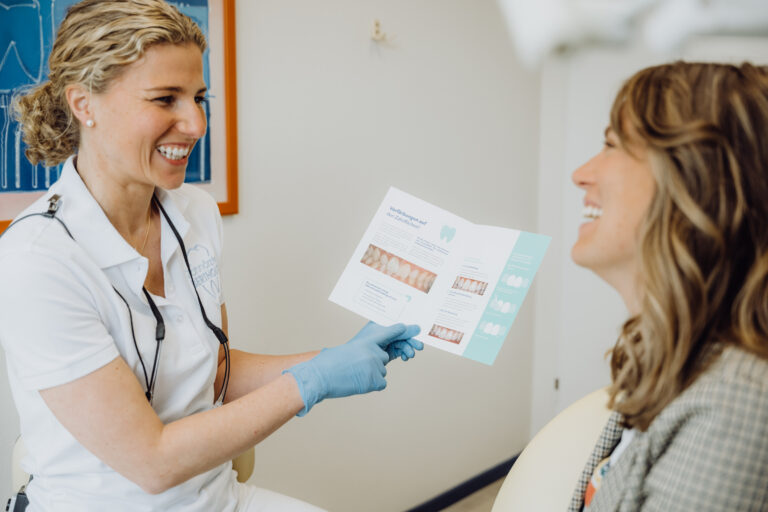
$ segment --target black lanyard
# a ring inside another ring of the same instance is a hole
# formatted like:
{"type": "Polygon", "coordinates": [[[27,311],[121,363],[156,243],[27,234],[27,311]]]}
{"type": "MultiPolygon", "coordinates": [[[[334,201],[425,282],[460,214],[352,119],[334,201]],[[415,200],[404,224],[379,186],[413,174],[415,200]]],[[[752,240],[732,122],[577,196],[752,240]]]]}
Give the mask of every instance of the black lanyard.
{"type": "MultiPolygon", "coordinates": [[[[221,405],[225,399],[230,375],[230,358],[227,337],[221,328],[212,323],[206,313],[195,284],[184,243],[174,224],[157,198],[153,196],[152,200],[166,220],[172,231],[179,245],[200,309],[205,324],[213,333],[224,349],[225,357],[225,371],[223,384],[219,395],[215,401],[215,405],[221,405]]],[[[131,309],[123,295],[113,286],[113,290],[125,304],[128,312],[133,342],[144,374],[146,389],[145,395],[151,404],[154,393],[154,387],[159,364],[160,351],[165,335],[165,324],[161,314],[146,288],[142,286],[142,290],[147,300],[152,313],[156,321],[155,337],[156,341],[156,349],[151,374],[147,373],[146,366],[139,350],[136,340],[131,309]]],[[[59,208],[60,195],[55,194],[49,198],[49,206],[47,212],[28,214],[18,219],[8,226],[4,232],[0,234],[0,238],[12,227],[27,218],[34,216],[43,216],[58,221],[63,227],[70,238],[77,243],[67,226],[56,214],[59,208]]]]}

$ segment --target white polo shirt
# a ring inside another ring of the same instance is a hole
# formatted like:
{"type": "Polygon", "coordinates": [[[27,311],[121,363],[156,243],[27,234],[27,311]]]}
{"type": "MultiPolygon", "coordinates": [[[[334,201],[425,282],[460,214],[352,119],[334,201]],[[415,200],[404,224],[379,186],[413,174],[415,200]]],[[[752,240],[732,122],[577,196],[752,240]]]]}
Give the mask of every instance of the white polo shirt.
{"type": "MultiPolygon", "coordinates": [[[[106,511],[234,511],[237,493],[235,475],[229,462],[193,478],[161,494],[150,495],[100,461],[73,438],[43,402],[37,390],[58,386],[88,374],[122,356],[145,390],[145,380],[129,324],[132,316],[135,339],[150,374],[155,352],[155,321],[142,290],[149,263],[118,234],[81,180],[70,157],[61,176],[48,193],[22,213],[45,212],[51,195],[61,195],[58,217],[65,222],[75,240],[71,239],[58,221],[38,216],[23,220],[0,239],[0,342],[5,351],[10,385],[21,423],[21,432],[29,451],[21,466],[34,477],[27,490],[31,502],[28,512],[106,511]],[[130,311],[114,290],[113,285],[128,302],[130,311]]],[[[164,424],[211,408],[219,342],[205,325],[178,242],[164,217],[161,232],[161,253],[165,284],[165,297],[153,297],[167,326],[157,373],[153,407],[164,424]]],[[[174,191],[157,191],[156,195],[184,240],[195,283],[209,319],[220,326],[222,297],[219,273],[221,264],[222,228],[216,202],[204,192],[187,184],[174,191]]]]}

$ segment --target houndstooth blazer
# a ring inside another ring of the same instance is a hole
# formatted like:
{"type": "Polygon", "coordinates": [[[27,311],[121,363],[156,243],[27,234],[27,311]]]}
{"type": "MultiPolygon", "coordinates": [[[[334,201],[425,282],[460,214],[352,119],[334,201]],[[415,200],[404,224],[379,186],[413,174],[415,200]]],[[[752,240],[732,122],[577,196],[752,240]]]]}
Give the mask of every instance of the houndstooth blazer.
{"type": "Polygon", "coordinates": [[[717,361],[654,419],[646,432],[637,431],[633,440],[605,476],[589,507],[583,509],[583,500],[587,483],[598,463],[611,454],[621,437],[620,414],[613,412],[604,428],[579,480],[568,512],[646,511],[673,512],[768,511],[768,361],[734,347],[725,349],[717,361]]]}

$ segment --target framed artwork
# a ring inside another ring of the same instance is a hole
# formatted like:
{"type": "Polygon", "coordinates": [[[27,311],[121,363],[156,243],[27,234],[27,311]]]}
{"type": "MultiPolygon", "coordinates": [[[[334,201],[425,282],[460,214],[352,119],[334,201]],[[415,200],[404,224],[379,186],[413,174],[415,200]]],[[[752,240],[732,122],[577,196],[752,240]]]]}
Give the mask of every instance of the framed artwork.
{"type": "MultiPolygon", "coordinates": [[[[0,4],[0,232],[5,229],[13,218],[48,189],[59,177],[63,165],[49,167],[39,164],[32,166],[24,155],[25,145],[21,139],[21,131],[11,112],[11,102],[14,94],[45,81],[47,76],[47,59],[52,46],[57,28],[65,16],[67,8],[79,0],[3,0],[0,4]]],[[[210,100],[206,108],[209,129],[190,155],[185,181],[208,191],[217,201],[222,214],[233,214],[238,212],[238,194],[236,92],[236,62],[234,0],[168,0],[197,23],[208,38],[208,48],[203,56],[205,80],[210,100]]]]}

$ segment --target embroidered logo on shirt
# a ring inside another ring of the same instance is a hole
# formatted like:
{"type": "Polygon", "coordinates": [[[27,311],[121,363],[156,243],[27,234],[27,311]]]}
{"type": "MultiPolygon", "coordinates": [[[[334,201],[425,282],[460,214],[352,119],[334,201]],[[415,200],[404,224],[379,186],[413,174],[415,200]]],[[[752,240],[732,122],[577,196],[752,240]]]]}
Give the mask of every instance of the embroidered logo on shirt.
{"type": "Polygon", "coordinates": [[[218,267],[215,259],[207,247],[197,244],[188,250],[188,257],[195,287],[208,293],[214,300],[219,301],[221,291],[218,267]]]}

